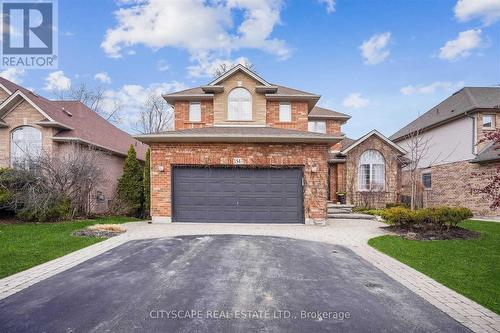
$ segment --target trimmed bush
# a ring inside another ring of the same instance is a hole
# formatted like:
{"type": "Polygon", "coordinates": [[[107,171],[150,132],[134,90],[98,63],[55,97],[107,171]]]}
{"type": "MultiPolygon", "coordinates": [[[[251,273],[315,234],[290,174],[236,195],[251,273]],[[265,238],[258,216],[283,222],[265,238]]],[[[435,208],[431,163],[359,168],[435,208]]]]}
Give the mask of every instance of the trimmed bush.
{"type": "Polygon", "coordinates": [[[416,212],[404,207],[394,207],[383,210],[381,215],[383,219],[385,219],[388,223],[404,227],[410,227],[414,225],[417,221],[416,216],[417,216],[416,212]]]}
{"type": "Polygon", "coordinates": [[[395,202],[397,203],[388,203],[386,204],[386,208],[400,207],[409,208],[405,203],[399,203],[395,202]]]}
{"type": "Polygon", "coordinates": [[[472,217],[472,213],[468,208],[454,207],[441,207],[420,209],[413,211],[407,208],[399,207],[394,207],[383,210],[376,210],[375,215],[380,215],[389,223],[404,227],[411,227],[417,224],[435,229],[440,229],[456,227],[458,223],[472,217]]]}

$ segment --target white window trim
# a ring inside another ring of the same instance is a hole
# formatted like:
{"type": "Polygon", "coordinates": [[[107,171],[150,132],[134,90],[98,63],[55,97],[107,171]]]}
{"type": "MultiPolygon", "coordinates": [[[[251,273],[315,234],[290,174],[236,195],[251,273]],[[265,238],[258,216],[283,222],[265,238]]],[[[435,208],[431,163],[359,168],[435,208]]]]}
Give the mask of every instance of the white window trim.
{"type": "MultiPolygon", "coordinates": [[[[386,165],[384,157],[378,150],[373,150],[378,153],[382,159],[382,163],[362,163],[359,161],[357,166],[358,178],[358,192],[384,192],[386,188],[386,165]],[[382,165],[383,167],[382,187],[373,189],[371,188],[373,183],[374,175],[374,165],[382,165]],[[361,185],[362,185],[361,180],[361,175],[360,170],[362,165],[367,165],[369,166],[368,170],[369,174],[369,188],[362,188],[361,185]]],[[[370,150],[367,150],[360,155],[360,160],[363,155],[370,150]]]]}
{"type": "Polygon", "coordinates": [[[483,114],[482,117],[482,129],[487,130],[495,130],[496,128],[496,118],[494,114],[483,114]],[[484,126],[484,117],[491,117],[491,122],[492,126],[490,127],[484,126]]]}
{"type": "Polygon", "coordinates": [[[280,102],[279,107],[279,122],[282,123],[288,123],[292,122],[292,110],[291,103],[289,102],[280,102]],[[289,113],[289,119],[285,120],[283,120],[281,116],[282,116],[282,112],[281,108],[282,104],[283,106],[287,106],[290,108],[287,110],[289,113]]]}
{"type": "Polygon", "coordinates": [[[316,121],[312,120],[314,121],[308,121],[308,131],[313,133],[317,133],[326,134],[327,130],[326,121],[320,120],[316,121]],[[324,125],[324,131],[320,131],[314,130],[317,128],[317,124],[320,124],[318,123],[323,123],[324,125]],[[309,124],[311,123],[315,124],[313,130],[309,130],[309,124]]]}
{"type": "Polygon", "coordinates": [[[202,117],[201,102],[190,102],[189,104],[188,117],[188,121],[194,123],[198,123],[202,122],[202,117]],[[192,119],[191,110],[191,106],[193,106],[194,105],[199,105],[199,120],[194,120],[192,119]]]}
{"type": "Polygon", "coordinates": [[[226,121],[235,122],[252,122],[254,117],[253,114],[253,97],[251,93],[246,88],[241,86],[237,86],[228,93],[227,98],[227,106],[226,117],[226,121]],[[249,118],[245,119],[239,119],[231,118],[230,113],[230,96],[236,89],[242,89],[246,91],[247,91],[250,96],[250,111],[249,118]]]}
{"type": "MultiPolygon", "coordinates": [[[[14,169],[16,160],[15,159],[13,146],[15,143],[14,138],[14,134],[18,131],[23,128],[30,128],[36,130],[40,137],[40,149],[41,150],[36,153],[41,154],[43,150],[43,135],[42,131],[38,128],[28,125],[23,125],[15,128],[9,133],[9,137],[10,145],[9,149],[10,157],[9,155],[10,161],[10,166],[14,169]]],[[[24,163],[28,162],[25,159],[24,163]]],[[[29,167],[26,164],[25,167],[29,167]]]]}

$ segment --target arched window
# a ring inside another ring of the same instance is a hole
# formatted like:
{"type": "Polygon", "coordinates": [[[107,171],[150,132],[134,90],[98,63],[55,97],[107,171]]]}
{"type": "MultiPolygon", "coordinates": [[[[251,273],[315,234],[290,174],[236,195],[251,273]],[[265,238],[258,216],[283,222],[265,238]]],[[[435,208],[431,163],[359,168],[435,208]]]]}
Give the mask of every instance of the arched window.
{"type": "Polygon", "coordinates": [[[380,191],[384,190],[385,184],[385,163],[384,158],[381,153],[375,150],[367,150],[361,155],[358,166],[358,187],[360,191],[380,191]]]}
{"type": "Polygon", "coordinates": [[[15,129],[11,134],[11,163],[12,167],[20,167],[29,168],[29,163],[30,159],[38,157],[41,153],[42,149],[42,136],[41,131],[33,127],[27,126],[23,126],[15,129]]]}
{"type": "Polygon", "coordinates": [[[245,89],[240,87],[241,88],[236,88],[231,91],[228,96],[228,120],[235,121],[247,121],[252,120],[252,97],[249,91],[245,89]]]}

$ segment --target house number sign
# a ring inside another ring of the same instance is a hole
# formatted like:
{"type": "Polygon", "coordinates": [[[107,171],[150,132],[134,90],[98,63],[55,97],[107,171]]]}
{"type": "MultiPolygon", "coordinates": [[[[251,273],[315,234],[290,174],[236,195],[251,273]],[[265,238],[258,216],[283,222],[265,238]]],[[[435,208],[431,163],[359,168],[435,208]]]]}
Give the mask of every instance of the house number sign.
{"type": "Polygon", "coordinates": [[[239,165],[243,164],[243,160],[241,158],[237,157],[235,158],[233,158],[233,164],[235,165],[239,165]]]}

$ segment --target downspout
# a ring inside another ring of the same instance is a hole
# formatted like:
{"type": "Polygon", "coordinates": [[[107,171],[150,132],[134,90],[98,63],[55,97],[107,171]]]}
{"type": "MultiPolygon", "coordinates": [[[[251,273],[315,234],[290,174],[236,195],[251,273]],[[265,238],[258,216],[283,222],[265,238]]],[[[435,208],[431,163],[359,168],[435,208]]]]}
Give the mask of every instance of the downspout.
{"type": "Polygon", "coordinates": [[[466,111],[465,114],[468,117],[472,119],[472,127],[473,125],[472,131],[473,135],[472,140],[472,154],[475,155],[477,154],[477,134],[476,117],[473,115],[469,115],[469,111],[466,111]]]}

